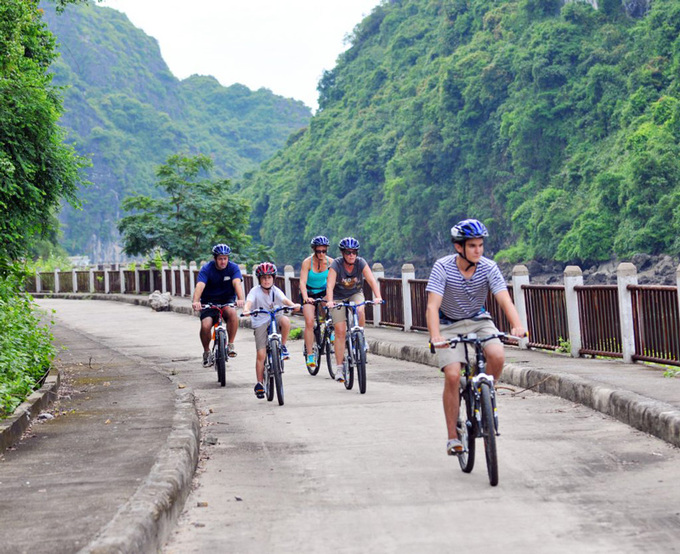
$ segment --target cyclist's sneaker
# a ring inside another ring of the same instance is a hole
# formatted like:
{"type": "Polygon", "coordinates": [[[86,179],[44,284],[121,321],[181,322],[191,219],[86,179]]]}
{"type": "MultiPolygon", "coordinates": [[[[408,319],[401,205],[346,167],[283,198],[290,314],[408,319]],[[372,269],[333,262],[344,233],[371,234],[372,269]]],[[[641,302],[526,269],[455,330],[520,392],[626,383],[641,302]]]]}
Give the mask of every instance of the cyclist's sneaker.
{"type": "Polygon", "coordinates": [[[228,357],[232,358],[237,356],[237,352],[235,351],[235,347],[233,343],[229,343],[227,346],[227,351],[228,357]]]}
{"type": "Polygon", "coordinates": [[[345,381],[344,376],[344,366],[342,365],[338,365],[340,366],[336,366],[335,373],[335,380],[339,382],[343,382],[345,381]]]}
{"type": "Polygon", "coordinates": [[[212,352],[204,352],[203,355],[203,367],[212,367],[214,364],[214,356],[212,352]]]}
{"type": "Polygon", "coordinates": [[[447,443],[447,453],[451,456],[463,454],[465,451],[463,443],[458,439],[450,439],[447,443]]]}
{"type": "Polygon", "coordinates": [[[257,398],[262,399],[265,395],[265,391],[264,386],[262,383],[258,382],[255,386],[254,388],[254,392],[257,398]]]}
{"type": "Polygon", "coordinates": [[[306,364],[309,369],[314,369],[316,368],[316,364],[315,357],[314,355],[308,355],[306,359],[306,364]]]}
{"type": "Polygon", "coordinates": [[[283,360],[286,360],[290,358],[289,352],[286,346],[287,345],[282,345],[281,348],[281,356],[283,360]]]}

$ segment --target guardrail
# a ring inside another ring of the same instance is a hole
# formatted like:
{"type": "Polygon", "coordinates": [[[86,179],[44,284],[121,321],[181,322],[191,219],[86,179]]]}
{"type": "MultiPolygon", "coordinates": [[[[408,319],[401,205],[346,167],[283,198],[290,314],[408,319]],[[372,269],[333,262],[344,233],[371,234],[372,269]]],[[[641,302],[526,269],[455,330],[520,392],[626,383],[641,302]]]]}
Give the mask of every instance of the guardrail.
{"type": "MultiPolygon", "coordinates": [[[[530,338],[519,346],[566,351],[575,357],[587,355],[621,358],[627,362],[640,360],[680,366],[680,266],[677,272],[678,286],[642,286],[637,284],[637,270],[632,264],[622,263],[617,270],[617,285],[584,286],[581,269],[571,265],[564,271],[564,285],[539,285],[530,283],[526,266],[515,266],[508,288],[530,338]]],[[[176,266],[159,269],[101,269],[43,272],[27,278],[25,287],[28,292],[148,293],[157,290],[179,296],[192,297],[199,269],[193,263],[189,266],[176,266]]],[[[426,279],[416,279],[413,265],[404,264],[400,278],[386,278],[382,264],[377,263],[372,266],[386,304],[366,307],[367,323],[377,326],[388,326],[410,331],[427,331],[425,315],[427,302],[426,279]]],[[[276,277],[276,283],[292,300],[299,300],[299,280],[291,266],[286,265],[283,274],[276,277]]],[[[510,333],[509,322],[491,294],[487,300],[487,306],[500,330],[510,333]]],[[[256,281],[254,273],[247,273],[242,265],[246,295],[256,281]]],[[[372,299],[372,292],[366,284],[364,290],[367,299],[372,299]]]]}

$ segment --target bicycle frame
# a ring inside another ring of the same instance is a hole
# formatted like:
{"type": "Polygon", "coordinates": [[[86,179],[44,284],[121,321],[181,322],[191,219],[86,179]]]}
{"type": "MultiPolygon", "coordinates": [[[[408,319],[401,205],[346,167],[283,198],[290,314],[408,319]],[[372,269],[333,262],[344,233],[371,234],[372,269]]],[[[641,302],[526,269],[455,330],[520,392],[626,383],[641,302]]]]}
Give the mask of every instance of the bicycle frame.
{"type": "Polygon", "coordinates": [[[224,316],[224,310],[227,308],[233,308],[236,306],[234,303],[218,304],[209,303],[201,306],[204,309],[214,309],[218,311],[217,319],[213,322],[212,335],[212,350],[219,383],[224,387],[226,383],[226,364],[228,360],[227,346],[228,336],[227,326],[224,316]]]}

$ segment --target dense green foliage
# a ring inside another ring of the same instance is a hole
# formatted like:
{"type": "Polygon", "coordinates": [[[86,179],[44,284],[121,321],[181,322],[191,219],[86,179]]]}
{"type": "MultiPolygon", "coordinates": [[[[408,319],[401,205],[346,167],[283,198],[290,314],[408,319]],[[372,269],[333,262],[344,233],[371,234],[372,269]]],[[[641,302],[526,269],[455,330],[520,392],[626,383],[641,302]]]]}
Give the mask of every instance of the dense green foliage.
{"type": "Polygon", "coordinates": [[[61,101],[46,70],[55,56],[53,39],[42,22],[36,2],[29,0],[7,0],[0,3],[0,244],[0,272],[6,272],[12,261],[26,255],[36,238],[49,232],[53,221],[49,216],[63,198],[74,202],[80,161],[71,148],[62,143],[62,133],[56,125],[61,112],[61,101]]]}
{"type": "Polygon", "coordinates": [[[125,252],[131,255],[149,256],[158,250],[167,260],[198,261],[209,257],[213,244],[227,242],[234,252],[245,255],[250,244],[250,237],[244,233],[248,225],[249,205],[245,200],[232,193],[230,181],[225,179],[209,179],[214,163],[206,156],[183,157],[175,155],[157,170],[158,186],[165,193],[157,198],[139,195],[125,198],[122,205],[124,210],[137,212],[122,218],[118,226],[121,233],[125,252]]]}
{"type": "Polygon", "coordinates": [[[293,136],[285,148],[239,185],[254,198],[251,231],[263,241],[273,243],[278,260],[302,259],[307,238],[323,232],[336,239],[351,234],[361,239],[367,255],[391,265],[407,261],[425,264],[450,249],[447,229],[460,218],[481,218],[491,230],[490,249],[513,261],[531,260],[594,261],[640,253],[680,253],[680,72],[680,3],[674,0],[655,0],[645,17],[631,18],[616,0],[604,1],[596,11],[588,3],[539,0],[392,0],[381,4],[355,28],[349,48],[319,82],[320,110],[307,129],[293,136]]]}
{"type": "Polygon", "coordinates": [[[83,210],[65,209],[61,216],[63,227],[63,244],[72,254],[87,254],[93,259],[115,261],[118,225],[122,198],[135,194],[154,195],[155,168],[178,152],[188,156],[203,154],[212,157],[217,177],[232,178],[254,168],[284,145],[289,134],[307,124],[312,113],[301,102],[280,97],[265,89],[252,91],[242,85],[222,86],[212,77],[196,76],[180,81],[171,74],[161,56],[157,42],[132,25],[124,14],[111,9],[95,5],[69,6],[62,15],[55,14],[54,6],[44,4],[46,21],[56,36],[61,57],[52,65],[55,82],[66,87],[63,92],[65,113],[61,121],[79,152],[92,156],[93,166],[88,178],[93,184],[78,193],[83,205],[83,210]]]}
{"type": "Polygon", "coordinates": [[[41,318],[30,297],[18,292],[21,278],[15,275],[0,276],[0,418],[10,415],[14,410],[36,386],[49,368],[55,353],[54,347],[51,343],[51,334],[46,326],[41,322],[41,318]]]}

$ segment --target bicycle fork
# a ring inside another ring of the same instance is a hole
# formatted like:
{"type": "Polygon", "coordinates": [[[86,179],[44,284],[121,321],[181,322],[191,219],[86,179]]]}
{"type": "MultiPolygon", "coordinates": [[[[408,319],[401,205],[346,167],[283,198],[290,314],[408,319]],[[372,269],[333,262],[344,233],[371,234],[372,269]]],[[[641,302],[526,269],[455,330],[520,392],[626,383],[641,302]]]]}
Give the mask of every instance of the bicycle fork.
{"type": "Polygon", "coordinates": [[[481,388],[483,383],[487,385],[489,390],[493,413],[494,429],[495,436],[500,436],[499,429],[499,421],[498,417],[495,391],[494,384],[494,379],[492,375],[484,374],[478,374],[472,378],[475,401],[474,412],[474,416],[477,424],[478,436],[481,436],[483,431],[482,423],[481,404],[481,388]]]}

